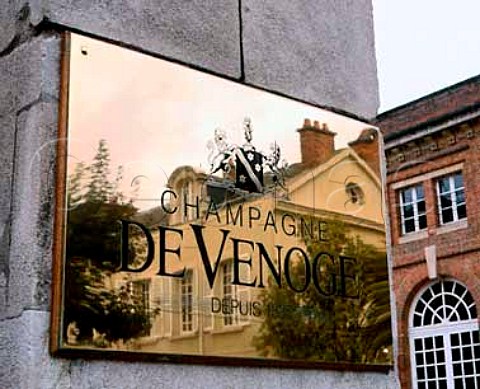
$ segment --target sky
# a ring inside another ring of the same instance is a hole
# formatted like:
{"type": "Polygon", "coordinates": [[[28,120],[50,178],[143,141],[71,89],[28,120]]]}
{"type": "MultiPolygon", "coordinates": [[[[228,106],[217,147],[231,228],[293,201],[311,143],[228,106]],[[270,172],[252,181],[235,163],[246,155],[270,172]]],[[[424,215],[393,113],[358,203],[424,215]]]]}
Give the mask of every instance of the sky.
{"type": "Polygon", "coordinates": [[[372,0],[374,9],[375,37],[380,95],[380,113],[466,79],[480,74],[480,0],[372,0]]]}

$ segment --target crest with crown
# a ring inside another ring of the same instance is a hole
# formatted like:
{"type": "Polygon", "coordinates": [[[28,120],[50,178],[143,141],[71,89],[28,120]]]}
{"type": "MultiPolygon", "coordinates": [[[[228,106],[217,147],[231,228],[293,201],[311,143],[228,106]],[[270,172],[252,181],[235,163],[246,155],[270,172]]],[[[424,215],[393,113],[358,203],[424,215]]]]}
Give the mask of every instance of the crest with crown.
{"type": "Polygon", "coordinates": [[[227,133],[218,127],[215,131],[214,140],[209,142],[210,156],[209,160],[210,166],[210,174],[214,174],[218,172],[222,172],[226,178],[234,181],[235,188],[241,190],[252,193],[264,193],[270,188],[284,185],[284,172],[287,166],[286,162],[281,160],[281,150],[277,143],[270,144],[270,151],[268,154],[258,151],[252,143],[252,136],[253,130],[250,118],[245,118],[243,124],[245,143],[240,146],[234,144],[230,144],[227,139],[227,133]]]}

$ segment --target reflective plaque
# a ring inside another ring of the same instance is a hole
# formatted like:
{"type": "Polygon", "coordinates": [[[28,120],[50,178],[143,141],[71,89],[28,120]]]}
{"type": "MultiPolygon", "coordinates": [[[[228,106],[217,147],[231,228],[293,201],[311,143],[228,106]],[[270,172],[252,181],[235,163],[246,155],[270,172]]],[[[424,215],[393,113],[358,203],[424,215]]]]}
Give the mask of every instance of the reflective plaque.
{"type": "Polygon", "coordinates": [[[63,91],[58,168],[55,255],[56,263],[52,347],[58,355],[101,355],[209,363],[300,366],[342,362],[375,365],[391,363],[390,313],[379,155],[379,132],[368,123],[180,65],[82,36],[68,34],[63,64],[63,91]]]}

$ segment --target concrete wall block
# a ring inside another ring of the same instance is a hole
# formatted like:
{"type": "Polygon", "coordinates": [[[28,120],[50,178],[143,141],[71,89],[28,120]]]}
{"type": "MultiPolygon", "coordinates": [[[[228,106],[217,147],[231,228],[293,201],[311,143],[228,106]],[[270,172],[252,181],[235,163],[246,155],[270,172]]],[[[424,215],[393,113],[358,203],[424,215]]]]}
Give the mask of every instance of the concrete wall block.
{"type": "Polygon", "coordinates": [[[365,373],[301,370],[250,368],[238,368],[203,366],[189,366],[170,364],[159,364],[129,363],[109,361],[85,361],[80,359],[68,360],[50,357],[47,350],[48,338],[49,313],[40,311],[25,311],[20,317],[0,322],[1,334],[7,334],[6,338],[0,336],[0,350],[10,350],[9,355],[5,355],[5,363],[1,364],[0,377],[10,376],[4,383],[0,378],[0,387],[7,389],[52,389],[56,388],[69,389],[97,389],[102,388],[141,389],[178,389],[182,388],[199,389],[209,388],[214,389],[310,389],[344,389],[397,388],[392,375],[377,373],[365,373]],[[9,334],[15,334],[14,340],[8,338],[9,334]]]}
{"type": "Polygon", "coordinates": [[[247,82],[270,89],[317,104],[339,108],[366,117],[373,117],[376,113],[379,105],[378,86],[373,38],[373,20],[371,0],[348,1],[270,0],[261,1],[251,0],[243,0],[242,14],[243,26],[243,42],[245,61],[245,76],[247,82]]]}
{"type": "Polygon", "coordinates": [[[13,180],[14,150],[15,141],[14,136],[15,118],[14,114],[8,114],[5,116],[0,116],[0,186],[0,277],[0,312],[5,312],[7,301],[7,294],[9,271],[9,266],[8,255],[10,239],[10,220],[11,198],[11,189],[13,180]]]}
{"type": "Polygon", "coordinates": [[[0,192],[0,237],[2,236],[4,223],[7,221],[10,210],[10,190],[13,177],[12,176],[15,138],[14,140],[15,128],[15,114],[8,114],[4,116],[0,116],[0,184],[1,191],[0,192]]]}
{"type": "Polygon", "coordinates": [[[48,349],[49,312],[27,310],[17,317],[11,319],[0,321],[0,367],[0,388],[5,389],[66,389],[71,387],[70,367],[73,362],[59,359],[51,359],[48,349]]]}
{"type": "Polygon", "coordinates": [[[39,4],[40,0],[3,0],[0,9],[0,57],[14,50],[17,46],[30,38],[33,32],[30,26],[40,23],[39,15],[42,15],[37,11],[40,9],[39,4]]]}
{"type": "Polygon", "coordinates": [[[14,38],[16,34],[15,17],[15,0],[6,0],[0,8],[0,53],[6,49],[10,45],[14,38]]]}
{"type": "MultiPolygon", "coordinates": [[[[17,300],[22,293],[21,280],[15,277],[26,274],[26,270],[11,260],[10,244],[15,242],[19,246],[11,246],[12,250],[21,250],[26,242],[17,236],[10,238],[13,234],[11,226],[11,201],[12,187],[16,182],[15,195],[16,204],[14,212],[25,212],[29,205],[33,207],[32,198],[22,199],[17,196],[20,191],[30,187],[31,180],[40,178],[32,174],[28,177],[19,173],[29,164],[28,160],[35,152],[27,149],[30,145],[37,147],[39,137],[45,127],[41,121],[47,120],[46,127],[56,130],[56,106],[51,112],[55,111],[55,115],[49,118],[43,115],[43,109],[39,109],[38,103],[51,101],[55,104],[59,94],[59,82],[60,36],[55,34],[44,34],[25,42],[21,43],[5,56],[0,58],[0,118],[0,147],[2,147],[0,185],[1,189],[0,202],[0,317],[13,314],[24,305],[17,300]],[[14,311],[6,308],[8,304],[14,311]]],[[[25,289],[26,294],[22,299],[30,304],[31,300],[28,296],[28,291],[32,283],[28,282],[25,289]]],[[[45,216],[45,210],[38,210],[29,216],[25,216],[23,220],[32,219],[41,212],[45,216]]],[[[47,301],[46,296],[39,297],[43,301],[47,301]]],[[[41,263],[36,265],[46,271],[41,263]]],[[[39,232],[32,230],[32,237],[39,232]]],[[[29,223],[19,229],[28,228],[29,223]]]]}
{"type": "Polygon", "coordinates": [[[129,44],[142,49],[233,77],[239,77],[240,71],[239,9],[237,0],[222,0],[221,2],[213,0],[141,0],[104,1],[92,0],[45,0],[43,6],[45,16],[48,20],[71,28],[129,44]]]}
{"type": "Polygon", "coordinates": [[[8,55],[0,58],[0,92],[0,116],[19,111],[23,108],[39,100],[43,94],[43,98],[49,97],[55,99],[59,94],[59,70],[60,48],[60,36],[55,34],[51,35],[43,34],[24,43],[19,46],[8,55]]]}
{"type": "Polygon", "coordinates": [[[9,260],[10,275],[9,282],[7,316],[17,315],[25,307],[41,307],[47,309],[50,295],[51,265],[52,254],[51,249],[53,216],[53,198],[55,187],[55,158],[57,129],[57,116],[58,104],[41,102],[30,107],[19,114],[17,121],[17,135],[14,191],[12,204],[11,245],[9,260]]]}

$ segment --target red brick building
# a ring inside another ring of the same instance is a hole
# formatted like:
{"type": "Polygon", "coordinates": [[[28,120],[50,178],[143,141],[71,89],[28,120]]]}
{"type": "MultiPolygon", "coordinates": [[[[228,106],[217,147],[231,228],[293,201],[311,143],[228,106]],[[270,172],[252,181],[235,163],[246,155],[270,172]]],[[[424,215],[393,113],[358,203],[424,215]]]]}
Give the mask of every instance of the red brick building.
{"type": "Polygon", "coordinates": [[[468,389],[480,388],[480,348],[478,312],[480,304],[480,75],[379,115],[376,122],[384,134],[387,165],[387,200],[391,233],[394,303],[394,319],[397,335],[397,364],[402,388],[421,389],[429,388],[468,389]]]}

